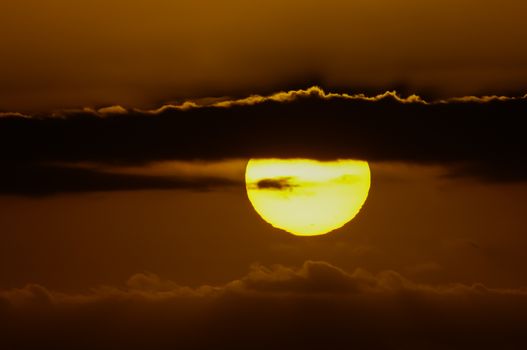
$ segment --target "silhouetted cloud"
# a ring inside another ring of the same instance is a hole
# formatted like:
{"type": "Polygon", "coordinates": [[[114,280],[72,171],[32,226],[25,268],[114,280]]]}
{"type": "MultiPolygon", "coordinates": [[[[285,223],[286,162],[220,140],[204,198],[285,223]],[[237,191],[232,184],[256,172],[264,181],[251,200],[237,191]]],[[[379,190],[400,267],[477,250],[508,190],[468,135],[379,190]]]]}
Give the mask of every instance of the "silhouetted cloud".
{"type": "Polygon", "coordinates": [[[289,189],[295,186],[296,185],[291,184],[291,177],[278,177],[280,178],[275,178],[263,179],[257,182],[255,187],[258,189],[263,189],[280,190],[289,189]]]}
{"type": "MultiPolygon", "coordinates": [[[[351,94],[343,92],[327,92],[323,89],[317,86],[313,86],[306,89],[302,89],[276,92],[269,95],[252,95],[242,98],[206,98],[189,100],[176,104],[166,104],[156,109],[151,110],[131,109],[127,109],[118,105],[105,107],[97,109],[89,108],[85,108],[81,110],[73,110],[57,111],[51,114],[52,117],[68,117],[69,114],[82,113],[87,113],[102,117],[132,113],[159,114],[173,110],[184,111],[193,109],[208,108],[227,108],[243,106],[251,106],[271,102],[293,102],[299,99],[312,98],[318,98],[324,100],[340,100],[370,102],[377,102],[385,100],[391,100],[405,104],[416,103],[426,105],[434,105],[454,103],[482,103],[516,101],[527,100],[527,94],[520,96],[507,96],[499,95],[454,97],[445,99],[430,100],[430,101],[424,99],[418,95],[413,94],[406,97],[401,96],[395,91],[387,91],[381,94],[370,96],[363,93],[351,94]]],[[[0,113],[0,115],[11,116],[30,117],[23,114],[17,113],[0,113]]]]}
{"type": "Polygon", "coordinates": [[[0,193],[10,195],[43,196],[61,193],[99,192],[108,191],[133,190],[178,189],[201,191],[207,191],[213,189],[230,187],[240,185],[242,181],[212,175],[208,177],[201,176],[197,177],[190,177],[137,174],[122,174],[106,172],[101,170],[64,165],[36,164],[19,164],[0,172],[0,193]]]}
{"type": "MultiPolygon", "coordinates": [[[[166,106],[154,111],[126,110],[120,107],[92,110],[61,112],[53,116],[13,117],[0,118],[0,158],[4,170],[3,179],[13,179],[27,167],[38,169],[25,175],[28,188],[40,180],[30,176],[42,170],[40,164],[89,162],[112,164],[139,165],[157,161],[174,160],[218,160],[232,158],[273,157],[293,158],[298,157],[324,159],[351,158],[372,161],[395,161],[425,164],[437,164],[450,167],[454,176],[473,176],[490,181],[524,181],[527,177],[526,153],[527,143],[522,131],[525,108],[527,104],[525,97],[470,97],[445,101],[427,102],[417,96],[402,98],[392,92],[373,97],[327,93],[318,88],[311,88],[237,100],[216,100],[184,103],[178,106],[166,106]]],[[[11,185],[4,180],[1,188],[8,189],[11,185]]]]}
{"type": "Polygon", "coordinates": [[[152,274],[138,274],[131,277],[125,287],[99,287],[86,294],[67,294],[50,291],[40,285],[29,285],[24,288],[0,292],[0,320],[5,320],[3,344],[13,349],[52,346],[56,349],[69,348],[145,348],[178,347],[198,349],[216,348],[335,349],[354,347],[437,348],[521,348],[525,343],[524,334],[526,327],[522,320],[527,310],[527,289],[493,289],[478,284],[471,286],[459,284],[433,286],[414,283],[392,270],[374,274],[361,269],[349,273],[325,262],[308,261],[298,269],[277,265],[270,268],[255,264],[246,276],[218,287],[206,286],[194,288],[182,286],[152,274]]]}

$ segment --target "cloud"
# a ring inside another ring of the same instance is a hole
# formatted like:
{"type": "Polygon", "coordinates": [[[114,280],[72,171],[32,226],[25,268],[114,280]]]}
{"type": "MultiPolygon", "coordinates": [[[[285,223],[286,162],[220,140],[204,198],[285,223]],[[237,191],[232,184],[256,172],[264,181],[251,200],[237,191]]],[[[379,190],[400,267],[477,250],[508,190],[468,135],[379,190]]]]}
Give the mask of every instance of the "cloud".
{"type": "Polygon", "coordinates": [[[502,348],[520,348],[524,343],[525,322],[521,322],[527,310],[527,289],[493,289],[478,284],[471,286],[456,284],[445,286],[433,286],[414,283],[393,270],[375,274],[359,269],[349,273],[326,262],[307,261],[300,268],[254,265],[246,276],[218,287],[206,286],[194,288],[182,286],[149,273],[133,275],[123,287],[99,287],[86,294],[69,294],[53,292],[37,285],[29,285],[24,288],[0,292],[0,320],[5,320],[3,343],[18,348],[42,347],[65,348],[109,348],[154,349],[168,346],[198,349],[217,348],[237,348],[316,349],[360,347],[431,348],[492,348],[498,345],[502,348]]]}
{"type": "Polygon", "coordinates": [[[316,86],[305,89],[283,91],[266,96],[258,95],[254,95],[244,98],[219,101],[215,101],[205,104],[192,101],[187,101],[178,105],[166,105],[158,109],[146,111],[141,111],[146,113],[158,114],[170,109],[186,110],[196,108],[210,107],[221,108],[227,108],[239,106],[250,106],[270,102],[292,102],[299,99],[316,97],[321,99],[328,100],[336,99],[352,101],[373,102],[377,102],[385,100],[392,100],[400,103],[407,104],[411,103],[428,105],[458,103],[485,103],[501,101],[502,102],[527,99],[527,94],[521,97],[492,95],[486,96],[475,96],[457,97],[427,101],[416,94],[412,94],[406,97],[402,97],[395,91],[387,91],[381,94],[370,96],[362,93],[356,94],[325,92],[322,88],[316,86]]]}
{"type": "MultiPolygon", "coordinates": [[[[435,105],[454,103],[479,103],[502,102],[514,101],[527,99],[527,94],[520,96],[508,96],[498,95],[453,97],[444,99],[430,100],[426,100],[418,95],[412,94],[406,97],[401,96],[397,91],[389,91],[371,96],[361,93],[354,94],[344,93],[327,92],[322,88],[318,86],[314,86],[304,89],[292,90],[273,93],[269,95],[260,95],[256,94],[241,98],[205,98],[189,100],[175,104],[166,104],[158,108],[149,110],[135,109],[127,109],[119,105],[104,107],[98,109],[86,108],[79,110],[73,110],[55,111],[49,115],[56,118],[66,117],[70,114],[77,114],[86,113],[101,117],[136,113],[153,115],[162,114],[169,111],[186,111],[194,109],[207,108],[228,108],[246,106],[251,106],[273,102],[286,103],[308,98],[316,98],[324,100],[341,100],[367,102],[394,101],[405,104],[412,104],[435,105]]],[[[6,117],[28,117],[28,116],[18,113],[1,113],[6,117]]]]}
{"type": "Polygon", "coordinates": [[[0,118],[32,118],[32,116],[24,114],[17,112],[0,112],[0,118]]]}
{"type": "Polygon", "coordinates": [[[258,189],[277,190],[292,189],[290,188],[297,186],[292,184],[291,183],[292,177],[280,177],[278,178],[273,178],[263,179],[257,182],[255,186],[258,189]]]}
{"type": "MultiPolygon", "coordinates": [[[[171,104],[163,106],[157,109],[145,111],[135,110],[139,112],[154,114],[159,114],[171,109],[181,110],[185,110],[208,107],[217,108],[228,108],[240,106],[251,106],[269,102],[292,102],[300,99],[311,98],[315,97],[326,100],[336,99],[375,102],[387,99],[392,99],[401,103],[417,103],[430,104],[415,94],[407,97],[402,97],[398,95],[396,91],[390,91],[370,97],[364,94],[328,93],[318,86],[309,87],[311,88],[277,92],[267,96],[257,95],[252,95],[248,97],[236,99],[226,99],[209,103],[201,103],[198,101],[186,101],[181,104],[175,105],[171,104]]],[[[438,103],[448,103],[448,101],[438,101],[438,103]]],[[[476,102],[479,98],[474,98],[476,102]]]]}
{"type": "Polygon", "coordinates": [[[51,304],[90,303],[117,297],[125,299],[164,300],[183,297],[203,298],[230,295],[257,296],[330,296],[351,297],[360,295],[367,296],[391,296],[403,293],[414,293],[441,297],[464,296],[489,296],[494,295],[527,297],[527,288],[509,289],[493,289],[480,284],[469,285],[455,284],[435,286],[415,283],[397,272],[388,270],[375,274],[359,268],[350,273],[329,263],[322,261],[306,261],[301,267],[297,268],[280,265],[266,266],[256,263],[252,265],[247,275],[220,286],[212,286],[206,285],[194,288],[180,285],[170,280],[164,280],[152,273],[139,273],[132,276],[127,280],[124,287],[103,286],[92,289],[90,293],[82,294],[68,294],[50,291],[43,286],[31,284],[19,289],[0,291],[0,295],[4,301],[16,307],[40,303],[51,304]]]}
{"type": "Polygon", "coordinates": [[[111,172],[115,169],[78,167],[74,164],[30,164],[15,165],[0,173],[0,194],[9,195],[38,196],[45,196],[62,193],[74,193],[128,190],[158,190],[183,189],[197,191],[208,191],[212,189],[227,188],[240,185],[242,181],[220,175],[200,176],[182,176],[178,174],[172,176],[143,173],[127,173],[111,172]]]}
{"type": "MultiPolygon", "coordinates": [[[[527,171],[524,151],[527,146],[522,130],[526,102],[525,97],[492,97],[457,99],[445,101],[427,102],[416,96],[403,98],[392,92],[373,97],[323,92],[320,88],[314,88],[285,92],[264,96],[253,96],[237,100],[207,100],[179,106],[167,106],[155,111],[125,110],[120,107],[95,110],[65,111],[53,116],[5,117],[0,119],[0,159],[4,169],[4,179],[12,179],[29,167],[37,170],[26,174],[25,181],[29,188],[42,186],[31,185],[40,181],[35,175],[50,170],[41,164],[116,164],[137,167],[154,162],[196,160],[217,161],[227,159],[246,159],[254,157],[313,158],[324,159],[349,158],[380,162],[392,161],[419,164],[433,164],[449,167],[453,176],[473,176],[485,181],[504,182],[527,180],[527,171]]],[[[17,187],[4,180],[1,188],[17,187]]]]}

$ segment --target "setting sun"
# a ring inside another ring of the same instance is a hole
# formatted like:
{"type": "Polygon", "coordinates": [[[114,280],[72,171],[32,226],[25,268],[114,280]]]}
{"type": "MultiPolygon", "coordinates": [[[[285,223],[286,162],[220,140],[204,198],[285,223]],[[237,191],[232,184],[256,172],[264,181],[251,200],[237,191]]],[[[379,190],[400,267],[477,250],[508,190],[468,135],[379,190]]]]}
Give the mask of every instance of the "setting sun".
{"type": "Polygon", "coordinates": [[[370,170],[367,162],[354,160],[342,160],[327,162],[303,159],[251,159],[248,164],[246,170],[246,184],[248,196],[255,209],[262,218],[275,227],[300,236],[309,236],[325,234],[343,226],[356,216],[367,198],[370,186],[370,170]]]}

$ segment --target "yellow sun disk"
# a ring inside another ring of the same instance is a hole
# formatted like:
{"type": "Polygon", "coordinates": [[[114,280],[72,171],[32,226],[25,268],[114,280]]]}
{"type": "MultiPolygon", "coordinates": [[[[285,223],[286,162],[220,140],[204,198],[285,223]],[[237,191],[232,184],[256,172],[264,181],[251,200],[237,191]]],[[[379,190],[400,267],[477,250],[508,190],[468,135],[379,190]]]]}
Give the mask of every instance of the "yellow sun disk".
{"type": "Polygon", "coordinates": [[[319,235],[327,233],[341,227],[351,220],[358,214],[368,195],[370,184],[370,170],[367,162],[354,160],[342,160],[326,162],[304,159],[252,159],[247,163],[246,174],[246,185],[248,197],[255,209],[262,218],[273,226],[297,235],[306,236],[319,235]]]}

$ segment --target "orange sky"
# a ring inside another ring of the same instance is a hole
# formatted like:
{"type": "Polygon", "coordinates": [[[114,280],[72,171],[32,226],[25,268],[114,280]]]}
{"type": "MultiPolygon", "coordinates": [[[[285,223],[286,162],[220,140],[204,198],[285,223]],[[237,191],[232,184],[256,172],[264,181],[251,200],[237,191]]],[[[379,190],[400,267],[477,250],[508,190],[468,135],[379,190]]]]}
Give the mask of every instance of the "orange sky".
{"type": "MultiPolygon", "coordinates": [[[[294,237],[267,224],[255,213],[247,198],[241,173],[239,186],[204,192],[182,191],[150,191],[97,193],[78,195],[64,195],[32,199],[1,197],[0,237],[0,284],[4,287],[17,287],[30,281],[57,289],[80,291],[101,284],[120,284],[135,272],[150,271],[183,284],[195,285],[226,282],[243,274],[252,263],[298,265],[309,259],[322,260],[350,270],[359,267],[374,272],[393,269],[423,283],[442,284],[454,282],[469,284],[480,282],[492,287],[522,287],[527,282],[521,262],[527,242],[523,232],[527,224],[523,211],[527,187],[523,184],[489,184],[467,179],[441,179],[441,168],[383,164],[372,164],[372,190],[364,208],[352,223],[327,236],[310,238],[294,237]]],[[[229,176],[237,173],[231,162],[226,164],[229,176]]]]}
{"type": "Polygon", "coordinates": [[[523,0],[329,0],[325,1],[89,0],[1,0],[0,11],[0,343],[2,349],[281,349],[526,349],[527,279],[525,259],[527,218],[527,144],[522,123],[527,109],[527,2],[523,0]],[[369,196],[359,214],[346,226],[321,237],[297,237],[272,227],[257,214],[248,200],[243,176],[249,158],[361,159],[370,163],[372,178],[369,196]]]}
{"type": "Polygon", "coordinates": [[[134,107],[158,106],[162,102],[189,97],[236,95],[271,92],[279,89],[306,87],[311,84],[360,92],[366,90],[377,92],[392,88],[433,96],[454,96],[491,93],[523,94],[527,75],[527,51],[522,43],[527,32],[524,22],[527,4],[521,0],[488,1],[454,0],[425,2],[416,0],[384,1],[271,1],[248,2],[239,0],[217,1],[128,1],[78,0],[22,1],[5,0],[0,11],[0,33],[0,45],[3,53],[0,58],[0,110],[29,111],[118,104],[134,107]]]}

